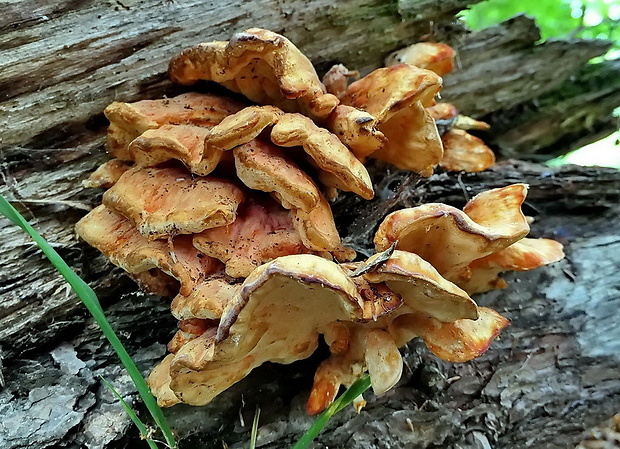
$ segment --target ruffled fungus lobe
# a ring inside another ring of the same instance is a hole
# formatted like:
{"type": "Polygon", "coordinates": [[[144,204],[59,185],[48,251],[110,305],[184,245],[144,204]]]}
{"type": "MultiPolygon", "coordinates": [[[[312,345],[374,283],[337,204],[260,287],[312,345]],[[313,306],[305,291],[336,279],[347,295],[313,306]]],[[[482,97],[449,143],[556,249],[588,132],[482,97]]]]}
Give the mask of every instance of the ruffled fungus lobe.
{"type": "MultiPolygon", "coordinates": [[[[419,312],[444,322],[450,322],[460,319],[478,319],[477,304],[462,290],[442,277],[438,271],[429,263],[416,254],[409,252],[396,250],[385,263],[363,276],[370,284],[385,283],[388,288],[402,297],[403,301],[403,306],[397,315],[406,311],[419,312]]],[[[371,256],[369,262],[373,261],[371,256]]]]}
{"type": "Polygon", "coordinates": [[[181,234],[190,234],[200,232],[206,229],[230,224],[235,220],[237,208],[244,198],[243,191],[230,181],[211,177],[205,178],[193,177],[183,169],[178,167],[162,168],[134,168],[126,172],[103,196],[104,205],[127,217],[137,228],[140,233],[151,239],[161,238],[181,234]]]}
{"type": "Polygon", "coordinates": [[[523,239],[529,231],[529,224],[520,209],[528,189],[522,183],[481,193],[467,203],[462,212],[452,207],[441,204],[427,204],[414,208],[401,210],[389,215],[380,226],[375,236],[375,245],[379,251],[397,241],[398,248],[418,254],[433,265],[447,279],[455,283],[470,294],[505,287],[505,283],[497,274],[509,270],[526,271],[561,260],[564,256],[561,243],[546,239],[523,239]]]}
{"type": "Polygon", "coordinates": [[[326,127],[342,141],[360,161],[365,161],[369,156],[380,148],[385,143],[386,139],[382,132],[377,130],[377,121],[375,117],[367,112],[351,106],[340,104],[330,115],[325,123],[326,127]]]}
{"type": "Polygon", "coordinates": [[[223,150],[204,144],[209,132],[210,127],[190,125],[164,125],[159,128],[146,131],[130,143],[128,148],[130,156],[138,166],[146,167],[155,166],[169,160],[179,160],[193,173],[203,176],[210,174],[215,169],[222,159],[224,154],[223,150]]]}
{"type": "Polygon", "coordinates": [[[183,51],[171,61],[169,68],[169,76],[175,82],[186,85],[192,84],[199,80],[208,80],[217,82],[235,92],[239,92],[256,103],[274,105],[288,112],[302,112],[318,118],[324,118],[337,106],[338,100],[335,96],[327,93],[308,58],[285,37],[264,29],[253,28],[234,35],[229,42],[213,42],[198,45],[183,51]]]}
{"type": "Polygon", "coordinates": [[[441,130],[444,153],[439,165],[447,170],[456,171],[477,172],[485,170],[495,163],[495,156],[492,150],[485,145],[483,141],[466,132],[467,129],[488,130],[490,126],[486,123],[461,115],[451,103],[439,103],[427,109],[441,130]]]}
{"type": "Polygon", "coordinates": [[[448,170],[455,171],[478,172],[486,170],[495,163],[495,156],[492,150],[480,139],[460,129],[449,129],[442,137],[444,152],[443,157],[439,165],[448,170]]]}
{"type": "Polygon", "coordinates": [[[486,320],[475,328],[461,323],[478,317],[479,310],[466,293],[441,277],[433,267],[415,254],[396,251],[386,262],[359,278],[350,278],[350,271],[357,264],[349,264],[343,267],[314,255],[294,255],[282,257],[255,269],[239,288],[239,294],[226,306],[216,334],[206,333],[188,342],[165,360],[150,376],[149,381],[162,406],[180,401],[196,405],[207,404],[217,395],[244,377],[255,367],[267,361],[287,363],[307,357],[315,350],[319,334],[324,334],[333,355],[319,367],[307,408],[310,413],[318,413],[331,403],[341,384],[349,385],[367,371],[371,373],[373,388],[378,395],[386,392],[401,378],[402,360],[397,348],[416,336],[422,336],[432,350],[444,356],[462,359],[481,353],[500,330],[496,321],[486,320]],[[458,332],[462,342],[446,349],[448,329],[458,332]]]}
{"type": "Polygon", "coordinates": [[[343,250],[340,237],[336,227],[331,207],[323,195],[320,195],[319,201],[314,208],[307,212],[302,209],[291,209],[291,214],[293,218],[293,226],[300,236],[305,247],[315,251],[334,251],[338,252],[343,250]]]}
{"type": "Polygon", "coordinates": [[[96,188],[101,187],[108,188],[115,184],[124,173],[132,167],[132,163],[130,162],[117,159],[113,159],[108,161],[100,166],[90,175],[88,179],[83,181],[83,186],[87,188],[96,188]]]}
{"type": "Polygon", "coordinates": [[[414,171],[426,176],[431,176],[434,167],[440,162],[443,154],[441,141],[434,120],[425,108],[434,104],[434,98],[441,88],[442,80],[435,73],[405,64],[401,64],[392,67],[377,69],[365,77],[351,84],[342,98],[342,103],[365,111],[374,117],[376,129],[384,135],[385,143],[369,156],[394,164],[399,168],[414,171]]]}
{"type": "Polygon", "coordinates": [[[482,355],[488,348],[490,344],[499,334],[502,329],[509,325],[509,321],[494,310],[481,306],[478,310],[478,316],[477,320],[463,319],[448,323],[420,314],[409,314],[399,317],[398,325],[419,336],[433,353],[441,359],[451,362],[466,362],[482,355]]]}
{"type": "Polygon", "coordinates": [[[533,239],[525,238],[504,249],[474,261],[455,278],[455,282],[470,294],[484,292],[489,290],[505,288],[507,284],[498,274],[508,271],[529,271],[558,261],[564,258],[563,245],[556,241],[548,239],[533,239]]]}
{"type": "Polygon", "coordinates": [[[289,209],[294,208],[309,211],[319,202],[320,192],[310,176],[304,172],[286,156],[285,151],[268,142],[255,139],[234,149],[234,154],[236,173],[240,180],[251,189],[272,193],[285,208],[289,209]]]}
{"type": "Polygon", "coordinates": [[[145,100],[133,103],[114,102],[104,109],[104,113],[110,122],[107,139],[107,149],[112,156],[124,160],[132,160],[127,148],[133,140],[149,129],[155,129],[166,124],[190,124],[204,126],[212,126],[218,123],[225,117],[242,109],[243,105],[229,98],[213,95],[194,93],[186,93],[170,99],[150,100],[145,100]]]}
{"type": "Polygon", "coordinates": [[[91,245],[99,250],[114,264],[120,267],[129,273],[142,273],[157,268],[178,280],[181,285],[181,293],[187,297],[200,282],[219,268],[220,264],[217,260],[198,253],[192,244],[191,237],[187,236],[176,237],[171,243],[164,241],[151,241],[138,232],[131,222],[122,216],[115,213],[102,204],[80,220],[76,225],[77,234],[91,245]]]}
{"type": "Polygon", "coordinates": [[[263,131],[267,132],[272,142],[280,147],[301,147],[311,159],[312,163],[318,167],[323,175],[321,179],[329,186],[356,193],[366,199],[371,199],[374,194],[369,174],[363,165],[335,135],[317,125],[307,117],[296,113],[285,113],[274,107],[259,107],[254,106],[245,109],[224,119],[221,123],[212,128],[206,140],[206,144],[220,149],[227,150],[249,143],[259,136],[263,131]]]}
{"type": "Polygon", "coordinates": [[[430,263],[448,280],[473,261],[503,249],[521,239],[529,232],[529,224],[520,209],[527,192],[527,187],[523,184],[516,184],[504,188],[489,190],[478,195],[468,202],[462,211],[448,205],[437,203],[426,204],[413,208],[405,209],[389,214],[379,227],[375,236],[375,245],[378,251],[385,250],[395,242],[398,249],[415,253],[430,263]]]}
{"type": "Polygon", "coordinates": [[[387,67],[405,63],[424,69],[430,70],[441,76],[449,73],[453,70],[455,51],[449,46],[442,43],[437,43],[423,42],[408,46],[392,53],[386,58],[385,63],[387,67]]]}
{"type": "Polygon", "coordinates": [[[327,173],[328,177],[321,178],[327,186],[356,193],[365,199],[372,199],[374,195],[371,178],[363,165],[334,134],[317,126],[308,118],[300,114],[285,114],[280,118],[271,131],[271,140],[279,146],[288,147],[301,146],[312,159],[319,169],[327,173]],[[326,178],[332,181],[325,182],[326,178]]]}
{"type": "MultiPolygon", "coordinates": [[[[481,354],[507,323],[499,314],[495,315],[502,325],[498,328],[498,321],[486,320],[477,327],[468,327],[459,323],[477,320],[481,311],[467,293],[445,279],[428,263],[415,254],[396,250],[386,261],[361,277],[372,287],[384,285],[401,298],[402,304],[376,320],[366,323],[334,323],[325,330],[325,339],[332,355],[318,367],[306,410],[311,414],[319,413],[331,403],[341,385],[349,386],[366,371],[370,372],[374,391],[379,394],[388,390],[399,380],[402,369],[402,361],[397,349],[416,337],[422,337],[432,352],[446,360],[458,358],[462,361],[469,360],[481,354]],[[445,347],[444,341],[440,341],[441,335],[450,335],[450,330],[457,332],[462,342],[454,344],[454,350],[445,347]],[[429,323],[441,327],[443,333],[434,331],[432,326],[423,327],[419,323],[429,323]],[[468,330],[477,331],[468,335],[468,330]]],[[[374,258],[381,257],[377,255],[370,258],[367,263],[372,266],[374,258]]],[[[359,264],[347,264],[348,269],[359,264]]]]}
{"type": "Polygon", "coordinates": [[[188,295],[178,294],[173,300],[171,304],[171,312],[173,316],[179,320],[198,319],[210,319],[215,320],[220,318],[225,308],[238,294],[241,284],[232,282],[224,276],[220,276],[218,272],[216,271],[195,285],[195,286],[188,295]]]}
{"type": "Polygon", "coordinates": [[[359,77],[359,71],[351,71],[345,66],[341,64],[336,64],[329,69],[323,77],[322,81],[329,93],[334,95],[339,98],[345,94],[349,83],[349,78],[354,77],[359,77]]]}
{"type": "Polygon", "coordinates": [[[470,117],[460,114],[456,107],[449,103],[441,102],[427,108],[427,109],[436,122],[447,122],[449,121],[454,128],[465,130],[475,129],[476,130],[486,130],[490,129],[490,125],[488,123],[476,120],[470,117]]]}
{"type": "Polygon", "coordinates": [[[321,328],[336,320],[348,321],[364,319],[363,300],[358,293],[355,284],[337,265],[317,256],[307,255],[293,255],[279,258],[254,270],[244,282],[239,297],[226,309],[215,338],[217,348],[209,360],[204,361],[204,368],[199,371],[189,369],[173,357],[170,361],[170,368],[156,369],[149,378],[149,383],[161,390],[163,382],[160,378],[170,376],[169,386],[176,396],[185,403],[200,405],[208,403],[217,395],[245,376],[254,368],[267,361],[288,363],[308,357],[316,349],[321,328]]]}
{"type": "Polygon", "coordinates": [[[208,138],[207,145],[223,150],[229,150],[249,142],[259,136],[265,129],[274,125],[285,112],[275,107],[269,106],[251,106],[241,110],[238,113],[232,114],[210,130],[208,138]]]}
{"type": "Polygon", "coordinates": [[[370,374],[372,387],[375,394],[383,394],[393,387],[401,378],[403,367],[403,361],[397,346],[389,333],[381,329],[364,328],[346,323],[332,323],[326,330],[324,338],[330,349],[331,354],[329,358],[321,363],[314,376],[314,382],[308,399],[306,403],[306,411],[311,415],[315,415],[326,409],[334,400],[341,386],[349,386],[364,375],[367,370],[370,374]]]}

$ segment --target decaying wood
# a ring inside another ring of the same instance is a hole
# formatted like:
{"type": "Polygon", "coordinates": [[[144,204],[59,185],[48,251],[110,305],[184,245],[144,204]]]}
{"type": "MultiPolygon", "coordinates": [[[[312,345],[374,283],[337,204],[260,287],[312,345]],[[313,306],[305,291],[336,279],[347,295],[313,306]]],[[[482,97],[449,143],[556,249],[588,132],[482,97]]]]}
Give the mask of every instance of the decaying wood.
{"type": "MultiPolygon", "coordinates": [[[[599,41],[537,42],[540,36],[532,20],[522,17],[474,34],[453,21],[454,14],[477,0],[382,0],[284,2],[277,0],[208,2],[145,0],[54,2],[31,0],[0,3],[0,193],[8,197],[100,295],[114,324],[145,371],[162,356],[175,324],[163,299],[138,294],[128,278],[75,238],[73,224],[100,199],[100,191],[82,189],[80,181],[106,157],[103,151],[103,108],[112,101],[152,98],[181,91],[166,80],[167,60],[182,48],[203,41],[228,38],[232,33],[255,25],[284,33],[307,53],[322,72],[336,61],[366,72],[378,66],[389,51],[422,38],[450,43],[458,49],[458,70],[445,79],[444,99],[455,102],[462,110],[492,122],[494,129],[484,137],[507,155],[556,153],[610,131],[611,113],[620,92],[617,62],[582,68],[588,59],[604,52],[608,44],[599,41]]],[[[440,173],[427,180],[376,166],[377,200],[365,203],[345,194],[338,202],[339,224],[349,243],[366,253],[375,224],[393,209],[432,200],[460,205],[480,190],[524,181],[532,185],[525,212],[536,217],[534,236],[557,238],[568,245],[567,261],[535,272],[510,276],[510,288],[478,298],[480,303],[494,305],[514,322],[511,328],[486,356],[470,364],[441,364],[416,343],[404,350],[409,369],[399,387],[383,398],[373,399],[362,415],[343,414],[320,439],[317,447],[389,448],[412,447],[484,448],[489,447],[567,447],[577,442],[582,430],[618,412],[620,385],[617,378],[620,335],[613,319],[620,281],[615,272],[620,263],[619,209],[620,175],[614,170],[569,167],[553,170],[539,165],[509,162],[481,174],[440,173]]],[[[6,220],[0,218],[0,344],[6,385],[0,392],[0,448],[46,447],[93,448],[140,447],[136,432],[97,376],[102,375],[130,400],[136,399],[132,386],[80,304],[30,240],[6,220]]],[[[287,367],[272,365],[261,368],[206,408],[174,407],[168,414],[189,447],[244,447],[256,403],[262,408],[259,444],[263,447],[287,447],[310,421],[301,408],[314,369],[325,353],[287,367]]]]}
{"type": "Polygon", "coordinates": [[[610,134],[619,128],[618,118],[613,115],[614,110],[620,103],[620,60],[609,60],[594,64],[586,65],[555,89],[533,100],[528,101],[488,117],[493,131],[486,138],[487,142],[497,148],[501,148],[502,154],[513,157],[525,157],[543,159],[577,149],[610,134]]]}

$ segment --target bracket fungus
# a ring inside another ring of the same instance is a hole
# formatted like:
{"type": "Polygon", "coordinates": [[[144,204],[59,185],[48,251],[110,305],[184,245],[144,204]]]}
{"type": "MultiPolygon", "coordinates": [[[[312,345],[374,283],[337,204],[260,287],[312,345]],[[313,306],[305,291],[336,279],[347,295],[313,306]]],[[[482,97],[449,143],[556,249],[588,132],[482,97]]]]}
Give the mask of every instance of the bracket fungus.
{"type": "Polygon", "coordinates": [[[244,192],[232,182],[213,177],[203,178],[194,178],[180,167],[160,168],[133,168],[124,173],[112,187],[103,194],[103,204],[128,218],[137,228],[140,233],[152,239],[162,238],[179,234],[193,234],[211,228],[230,224],[235,220],[237,208],[244,198],[244,192]]]}
{"type": "Polygon", "coordinates": [[[77,233],[135,279],[146,290],[172,297],[171,312],[180,324],[168,347],[171,353],[152,372],[148,381],[160,405],[205,404],[265,362],[290,363],[310,356],[323,338],[332,355],[318,366],[307,406],[308,413],[317,414],[333,401],[341,385],[350,385],[368,371],[375,394],[383,394],[399,382],[404,364],[398,349],[419,336],[434,354],[447,361],[462,362],[480,356],[509,321],[493,310],[477,306],[470,294],[506,286],[499,274],[509,270],[530,270],[563,258],[562,246],[553,240],[524,238],[530,230],[521,208],[528,187],[518,184],[481,193],[460,210],[446,204],[425,204],[391,213],[380,225],[374,239],[377,253],[365,261],[350,262],[358,255],[342,244],[329,201],[342,189],[368,199],[374,198],[373,184],[363,162],[373,157],[429,177],[437,165],[456,170],[484,170],[495,160],[487,147],[462,129],[484,129],[486,124],[461,116],[451,104],[434,104],[445,74],[452,69],[453,50],[442,44],[418,44],[389,57],[387,65],[350,84],[348,79],[358,74],[339,64],[329,71],[322,84],[310,62],[287,38],[266,30],[250,29],[225,42],[211,42],[182,51],[168,66],[172,81],[189,86],[200,80],[211,80],[247,97],[248,106],[227,97],[188,92],[175,98],[111,104],[104,112],[110,121],[107,149],[114,158],[97,169],[84,185],[107,188],[102,203],[76,224],[77,233]]]}
{"type": "Polygon", "coordinates": [[[338,102],[336,97],[327,93],[309,59],[285,37],[267,30],[253,28],[234,35],[229,42],[214,42],[198,45],[183,51],[171,61],[169,68],[170,78],[175,82],[186,85],[192,84],[199,80],[210,80],[221,84],[232,91],[240,93],[258,104],[271,104],[290,112],[303,112],[315,117],[325,117],[334,109],[338,102]]]}
{"type": "Polygon", "coordinates": [[[501,287],[502,283],[493,281],[501,271],[516,270],[523,271],[560,260],[563,256],[562,245],[557,242],[546,239],[532,239],[522,240],[529,232],[529,224],[521,209],[527,193],[527,186],[522,183],[481,193],[469,201],[461,211],[453,207],[442,204],[426,204],[413,208],[399,210],[387,216],[378,229],[374,240],[377,250],[383,250],[396,242],[397,248],[418,254],[433,265],[446,278],[472,292],[479,292],[501,287]],[[487,288],[480,285],[485,277],[491,279],[486,281],[487,288]]]}
{"type": "Polygon", "coordinates": [[[441,88],[442,80],[435,73],[406,64],[401,64],[391,67],[378,69],[361,79],[351,84],[341,98],[342,103],[365,111],[374,117],[374,127],[384,136],[385,142],[375,151],[368,156],[391,163],[400,168],[420,173],[425,176],[432,174],[434,168],[441,160],[443,153],[441,142],[434,120],[426,108],[434,105],[434,98],[441,88]]]}
{"type": "Polygon", "coordinates": [[[489,130],[488,124],[463,115],[450,103],[439,103],[427,109],[441,130],[444,153],[439,165],[447,170],[456,171],[476,172],[483,171],[495,164],[495,156],[492,150],[480,139],[466,132],[471,129],[482,130],[489,130]]]}
{"type": "Polygon", "coordinates": [[[107,149],[112,156],[125,160],[133,160],[128,153],[128,146],[136,138],[149,129],[155,129],[166,124],[178,124],[213,125],[218,123],[225,117],[241,109],[243,105],[236,101],[225,97],[195,93],[186,93],[176,97],[157,100],[143,100],[132,104],[119,102],[114,102],[104,109],[104,113],[110,122],[107,139],[107,149]]]}
{"type": "Polygon", "coordinates": [[[448,45],[442,43],[420,42],[396,51],[387,56],[385,63],[387,67],[404,63],[432,71],[441,76],[448,74],[453,70],[455,54],[454,50],[448,45]]]}

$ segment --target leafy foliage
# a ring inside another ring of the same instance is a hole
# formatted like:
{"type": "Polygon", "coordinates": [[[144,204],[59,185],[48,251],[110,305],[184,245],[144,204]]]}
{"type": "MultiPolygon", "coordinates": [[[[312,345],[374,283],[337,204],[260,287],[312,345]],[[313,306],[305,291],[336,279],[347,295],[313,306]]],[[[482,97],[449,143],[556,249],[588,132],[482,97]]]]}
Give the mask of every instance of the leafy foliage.
{"type": "Polygon", "coordinates": [[[620,0],[489,0],[477,4],[461,14],[463,18],[469,27],[476,30],[485,28],[496,24],[520,13],[525,13],[535,18],[541,30],[541,38],[545,40],[551,38],[565,38],[606,39],[615,43],[611,52],[615,57],[620,50],[620,0]]]}

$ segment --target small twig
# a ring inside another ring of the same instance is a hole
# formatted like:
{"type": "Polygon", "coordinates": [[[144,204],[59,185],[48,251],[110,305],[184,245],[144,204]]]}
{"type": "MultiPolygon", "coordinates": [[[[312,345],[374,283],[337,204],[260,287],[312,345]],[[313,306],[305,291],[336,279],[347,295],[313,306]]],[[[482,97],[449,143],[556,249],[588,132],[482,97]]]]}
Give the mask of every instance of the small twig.
{"type": "Polygon", "coordinates": [[[382,252],[377,254],[376,258],[370,263],[366,262],[361,262],[363,263],[348,276],[352,277],[358,277],[371,271],[377,268],[381,265],[385,263],[392,255],[396,248],[398,241],[396,241],[386,250],[382,252]]]}
{"type": "Polygon", "coordinates": [[[460,172],[457,177],[457,181],[459,185],[460,186],[466,201],[467,202],[469,202],[470,198],[470,196],[465,185],[464,184],[462,180],[462,172],[460,172]]]}

